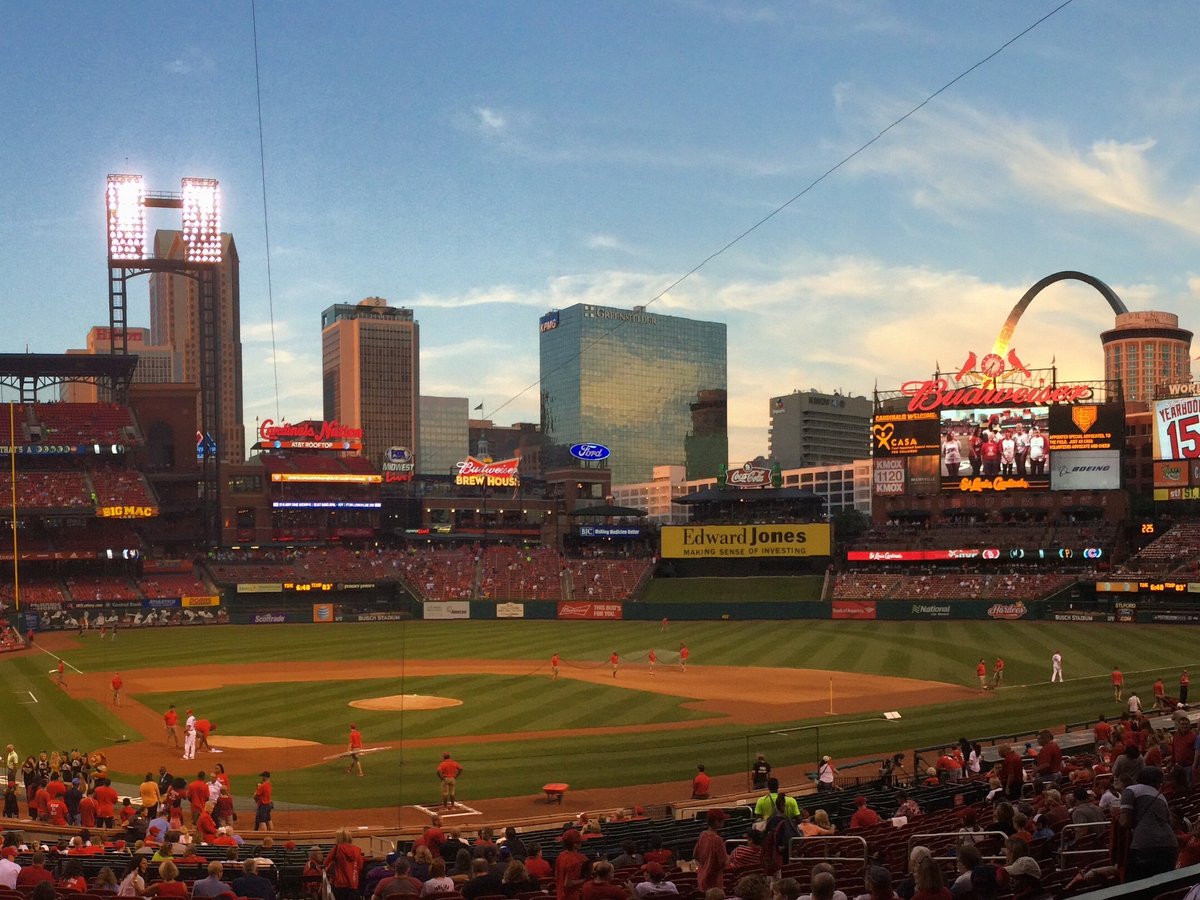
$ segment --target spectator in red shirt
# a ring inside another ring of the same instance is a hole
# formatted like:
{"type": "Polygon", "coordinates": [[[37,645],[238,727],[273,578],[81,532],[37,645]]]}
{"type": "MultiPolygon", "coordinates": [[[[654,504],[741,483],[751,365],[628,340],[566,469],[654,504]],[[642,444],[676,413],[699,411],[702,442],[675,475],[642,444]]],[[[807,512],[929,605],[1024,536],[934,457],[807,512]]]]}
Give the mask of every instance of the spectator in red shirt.
{"type": "Polygon", "coordinates": [[[699,800],[708,799],[710,795],[711,779],[706,772],[703,764],[697,765],[697,772],[692,781],[692,799],[697,799],[699,800]]]}
{"type": "Polygon", "coordinates": [[[209,794],[206,773],[202,771],[198,773],[197,778],[188,784],[186,790],[186,797],[189,803],[192,824],[195,825],[204,809],[204,805],[208,802],[209,794]]]}
{"type": "Polygon", "coordinates": [[[1097,745],[1102,743],[1107,744],[1111,744],[1113,728],[1107,721],[1105,715],[1101,714],[1093,730],[1095,741],[1097,745]]]}
{"type": "Polygon", "coordinates": [[[359,876],[363,859],[361,850],[352,843],[352,838],[349,828],[343,827],[337,831],[337,842],[326,857],[324,864],[336,900],[358,900],[359,876]]]}
{"type": "Polygon", "coordinates": [[[856,809],[851,817],[849,825],[849,829],[861,829],[871,827],[880,823],[881,819],[877,813],[868,807],[866,797],[861,795],[854,798],[856,809]]]}
{"type": "Polygon", "coordinates": [[[1049,730],[1043,730],[1039,735],[1040,748],[1035,761],[1035,771],[1042,777],[1057,781],[1062,771],[1062,752],[1053,735],[1049,730]]]}
{"type": "Polygon", "coordinates": [[[1006,797],[1010,800],[1019,800],[1024,778],[1024,769],[1021,757],[1010,744],[1002,744],[999,749],[1001,757],[1000,768],[1000,781],[1006,797]]]}
{"type": "Polygon", "coordinates": [[[91,828],[96,827],[96,803],[94,799],[94,788],[89,790],[85,796],[80,800],[79,811],[80,825],[84,828],[91,828]]]}
{"type": "Polygon", "coordinates": [[[52,873],[44,867],[45,853],[37,849],[33,854],[31,863],[21,868],[16,881],[17,887],[27,886],[32,887],[43,881],[53,884],[54,880],[52,873]]]}
{"type": "Polygon", "coordinates": [[[674,855],[671,850],[663,848],[661,836],[656,833],[652,833],[648,840],[650,847],[643,855],[643,864],[654,862],[658,863],[666,869],[674,865],[674,855]]]}
{"type": "Polygon", "coordinates": [[[48,781],[45,787],[48,794],[51,798],[61,799],[65,795],[67,788],[66,784],[61,780],[59,772],[52,772],[48,781]]]}
{"type": "Polygon", "coordinates": [[[256,832],[262,824],[268,832],[273,829],[272,816],[273,811],[272,790],[269,771],[262,771],[260,783],[256,787],[253,798],[256,805],[255,830],[256,832]]]}
{"type": "Polygon", "coordinates": [[[528,856],[525,861],[526,869],[529,875],[538,878],[541,883],[546,884],[553,876],[553,871],[542,855],[541,845],[535,842],[527,845],[528,856]]]}
{"type": "Polygon", "coordinates": [[[215,808],[215,803],[210,800],[205,802],[201,813],[196,822],[196,827],[202,843],[212,843],[217,836],[217,826],[212,814],[215,808]]]}
{"type": "Polygon", "coordinates": [[[96,787],[93,793],[96,807],[96,825],[105,828],[112,828],[114,824],[115,807],[119,798],[116,790],[112,788],[108,778],[101,778],[97,780],[96,787]]]}
{"type": "Polygon", "coordinates": [[[629,894],[625,888],[612,881],[614,869],[611,863],[607,861],[599,861],[593,867],[593,878],[582,885],[581,892],[581,900],[628,900],[629,894]]]}
{"type": "Polygon", "coordinates": [[[729,861],[724,839],[718,830],[729,817],[722,809],[716,808],[707,811],[707,820],[708,828],[698,838],[694,851],[699,890],[704,891],[722,885],[724,872],[729,861]]]}
{"type": "Polygon", "coordinates": [[[582,870],[588,858],[578,851],[583,839],[576,829],[570,829],[562,835],[563,850],[559,853],[554,866],[556,893],[556,900],[581,900],[583,883],[582,870]]]}
{"type": "Polygon", "coordinates": [[[37,815],[33,817],[41,821],[49,821],[49,794],[46,788],[46,782],[40,778],[35,782],[37,786],[34,792],[31,804],[31,817],[35,810],[37,815]]]}

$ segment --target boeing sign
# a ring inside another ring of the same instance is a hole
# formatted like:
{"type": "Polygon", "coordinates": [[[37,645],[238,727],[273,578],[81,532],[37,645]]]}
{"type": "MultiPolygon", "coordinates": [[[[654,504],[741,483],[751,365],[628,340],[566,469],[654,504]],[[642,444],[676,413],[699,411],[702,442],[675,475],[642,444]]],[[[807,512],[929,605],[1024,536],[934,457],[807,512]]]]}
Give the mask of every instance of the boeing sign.
{"type": "Polygon", "coordinates": [[[583,461],[598,461],[606,459],[611,455],[611,451],[607,446],[595,443],[578,443],[571,446],[569,451],[572,456],[583,461]]]}

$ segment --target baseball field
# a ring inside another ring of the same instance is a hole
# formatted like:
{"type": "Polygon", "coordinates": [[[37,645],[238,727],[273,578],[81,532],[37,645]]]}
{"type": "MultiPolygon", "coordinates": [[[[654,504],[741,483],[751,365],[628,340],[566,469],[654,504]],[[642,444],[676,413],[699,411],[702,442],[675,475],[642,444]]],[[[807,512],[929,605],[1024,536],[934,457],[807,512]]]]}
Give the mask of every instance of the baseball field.
{"type": "Polygon", "coordinates": [[[100,749],[118,781],[135,783],[162,764],[184,776],[223,762],[244,805],[261,769],[270,769],[278,800],[347,817],[394,822],[401,806],[437,803],[436,765],[448,751],[464,766],[458,797],[467,803],[510,797],[515,812],[540,800],[544,782],[567,782],[582,805],[625,805],[683,798],[697,763],[704,763],[723,791],[743,787],[749,753],[763,752],[776,767],[811,765],[818,751],[842,760],[880,755],[943,741],[1026,731],[1119,711],[1109,688],[1109,671],[1117,664],[1149,707],[1153,679],[1161,673],[1172,694],[1181,668],[1199,666],[1198,628],[1075,623],[971,622],[671,622],[665,632],[659,622],[418,621],[367,624],[236,626],[121,631],[117,641],[67,633],[41,635],[34,650],[1,655],[0,743],[13,743],[22,757],[43,749],[100,749]],[[166,741],[161,715],[171,702],[215,723],[211,752],[185,764],[166,741]],[[366,778],[346,776],[343,752],[351,721],[364,733],[366,778]],[[999,654],[1006,659],[1006,683],[996,692],[979,692],[974,664],[999,654]],[[1063,653],[1066,684],[1048,684],[1051,653],[1063,653]],[[125,684],[120,707],[113,705],[111,679],[119,671],[125,684]],[[560,678],[552,681],[548,659],[556,651],[562,659],[560,678]],[[65,688],[51,672],[61,655],[67,667],[65,688]],[[681,641],[691,650],[686,672],[676,660],[681,641]],[[607,659],[615,650],[622,659],[615,679],[607,659]],[[660,661],[651,674],[647,656],[653,648],[660,661]],[[784,736],[769,732],[818,725],[784,736]],[[882,719],[892,709],[903,715],[897,722],[882,719]]]}

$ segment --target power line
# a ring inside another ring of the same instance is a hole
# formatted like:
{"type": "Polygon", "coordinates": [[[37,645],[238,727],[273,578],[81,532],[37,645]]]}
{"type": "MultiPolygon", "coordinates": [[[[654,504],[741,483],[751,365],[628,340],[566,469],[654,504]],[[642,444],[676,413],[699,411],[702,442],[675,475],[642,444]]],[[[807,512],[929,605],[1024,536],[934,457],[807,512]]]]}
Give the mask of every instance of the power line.
{"type": "Polygon", "coordinates": [[[273,284],[271,264],[271,253],[265,159],[259,55],[256,14],[256,0],[251,0],[252,26],[256,87],[257,115],[261,176],[266,268],[269,311],[269,318],[276,413],[276,419],[280,419],[278,366],[276,346],[274,313],[273,308],[273,284]]]}
{"type": "MultiPolygon", "coordinates": [[[[716,259],[735,246],[803,197],[890,132],[922,109],[941,94],[1000,54],[1010,46],[1075,1],[1064,0],[1060,4],[1039,18],[988,54],[929,94],[916,105],[882,129],[867,141],[832,165],[799,191],[678,277],[641,306],[645,308],[655,303],[716,259]]],[[[582,347],[579,352],[543,373],[539,373],[539,378],[490,412],[485,418],[492,418],[498,412],[541,384],[544,376],[555,372],[573,363],[587,351],[627,325],[626,321],[617,321],[612,327],[582,347]]]]}

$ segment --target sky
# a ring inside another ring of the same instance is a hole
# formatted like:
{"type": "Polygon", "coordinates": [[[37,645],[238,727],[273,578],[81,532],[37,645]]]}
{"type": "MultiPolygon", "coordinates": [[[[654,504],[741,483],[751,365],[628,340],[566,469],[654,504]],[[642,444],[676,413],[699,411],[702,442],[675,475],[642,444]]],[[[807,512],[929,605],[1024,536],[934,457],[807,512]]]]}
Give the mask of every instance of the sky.
{"type": "MultiPolygon", "coordinates": [[[[0,352],[60,352],[83,345],[89,327],[108,323],[103,191],[107,173],[142,173],[150,190],[176,191],[184,175],[220,179],[225,219],[239,246],[247,436],[260,416],[294,421],[321,416],[320,310],[373,295],[413,309],[422,328],[421,393],[467,397],[500,424],[537,420],[538,316],[582,301],[623,307],[644,304],[927,98],[1059,5],[1060,0],[990,3],[955,0],[653,0],[649,2],[378,2],[34,3],[0,0],[0,316],[0,352]],[[260,156],[253,12],[256,16],[263,152],[260,156]]],[[[650,307],[661,312],[728,323],[730,462],[766,453],[769,397],[807,388],[867,395],[987,352],[1013,304],[1038,279],[1064,269],[1082,270],[1110,284],[1130,308],[1175,311],[1186,328],[1200,325],[1200,57],[1193,46],[1200,12],[1193,0],[1075,0],[945,91],[650,307]]],[[[1011,339],[1026,366],[1057,364],[1060,380],[1102,377],[1099,332],[1113,324],[1112,312],[1094,289],[1065,281],[1041,293],[1011,339]]],[[[130,325],[150,325],[145,284],[131,294],[130,325]]],[[[174,227],[167,213],[155,211],[150,228],[174,227]]]]}

